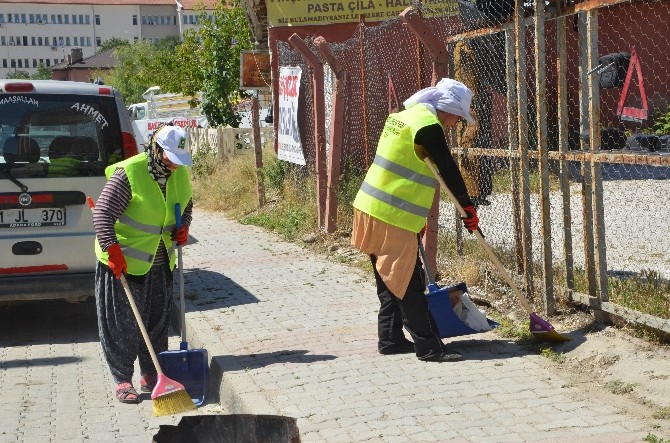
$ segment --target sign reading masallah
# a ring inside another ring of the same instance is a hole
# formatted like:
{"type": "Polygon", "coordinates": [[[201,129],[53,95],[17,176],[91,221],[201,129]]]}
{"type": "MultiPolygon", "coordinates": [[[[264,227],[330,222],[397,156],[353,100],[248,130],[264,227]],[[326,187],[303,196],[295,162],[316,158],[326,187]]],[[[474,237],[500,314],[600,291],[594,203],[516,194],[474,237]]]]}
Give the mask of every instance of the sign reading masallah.
{"type": "MultiPolygon", "coordinates": [[[[268,21],[271,27],[286,26],[319,25],[338,23],[356,22],[362,14],[367,22],[383,21],[395,18],[406,8],[415,4],[414,0],[343,0],[325,1],[303,0],[266,0],[268,21]]],[[[459,14],[458,2],[454,0],[428,0],[422,2],[422,14],[423,18],[452,16],[459,14]]]]}

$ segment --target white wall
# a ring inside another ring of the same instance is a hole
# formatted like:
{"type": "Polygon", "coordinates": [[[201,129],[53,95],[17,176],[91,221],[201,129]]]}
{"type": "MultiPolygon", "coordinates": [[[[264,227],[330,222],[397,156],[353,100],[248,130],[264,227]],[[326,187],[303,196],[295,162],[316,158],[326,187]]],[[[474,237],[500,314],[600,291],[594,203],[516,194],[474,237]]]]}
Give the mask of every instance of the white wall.
{"type": "MultiPolygon", "coordinates": [[[[5,78],[9,72],[20,70],[33,74],[37,69],[32,65],[41,61],[46,65],[52,66],[64,60],[74,47],[81,47],[84,59],[93,55],[98,51],[98,44],[115,37],[133,42],[138,39],[158,39],[179,34],[179,22],[176,6],[166,0],[166,5],[87,5],[63,3],[0,3],[0,78],[5,78]],[[100,23],[96,24],[95,15],[99,16],[100,23]],[[136,15],[136,26],[132,21],[136,15]],[[18,13],[18,22],[14,19],[18,13]]],[[[182,13],[194,13],[185,9],[182,13]]]]}

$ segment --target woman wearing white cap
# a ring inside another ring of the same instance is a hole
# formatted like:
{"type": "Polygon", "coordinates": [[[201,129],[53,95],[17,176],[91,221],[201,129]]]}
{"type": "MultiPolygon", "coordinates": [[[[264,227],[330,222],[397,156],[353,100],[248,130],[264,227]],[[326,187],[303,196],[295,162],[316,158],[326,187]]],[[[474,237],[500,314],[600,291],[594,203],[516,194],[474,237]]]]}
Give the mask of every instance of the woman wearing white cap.
{"type": "Polygon", "coordinates": [[[471,231],[479,229],[477,213],[467,191],[461,174],[448,148],[444,130],[455,126],[462,118],[471,124],[470,106],[473,94],[463,83],[444,77],[436,86],[420,90],[404,102],[405,110],[390,115],[387,119],[377,147],[376,156],[354,201],[354,217],[352,245],[370,255],[376,280],[380,307],[378,318],[378,351],[382,354],[414,353],[422,361],[456,361],[462,359],[461,355],[446,348],[435,332],[436,328],[429,313],[425,296],[424,271],[419,260],[417,238],[425,225],[438,183],[422,159],[427,155],[432,159],[450,190],[469,216],[463,220],[466,228],[471,231]],[[403,324],[414,341],[406,340],[403,333],[403,324]]]}
{"type": "Polygon", "coordinates": [[[173,287],[172,272],[174,268],[176,243],[186,245],[192,214],[192,190],[187,166],[193,163],[186,147],[187,135],[183,129],[175,126],[162,126],[154,135],[144,152],[108,167],[105,172],[108,178],[95,207],[93,219],[97,239],[95,248],[98,261],[96,271],[96,304],[100,339],[104,355],[116,384],[115,397],[123,403],[138,403],[140,398],[132,383],[135,359],[139,359],[141,390],[151,393],[157,381],[156,372],[119,278],[124,273],[146,327],[148,334],[157,353],[167,350],[169,321],[171,312],[173,287]],[[176,230],[175,206],[178,202],[182,210],[182,227],[176,230]]]}

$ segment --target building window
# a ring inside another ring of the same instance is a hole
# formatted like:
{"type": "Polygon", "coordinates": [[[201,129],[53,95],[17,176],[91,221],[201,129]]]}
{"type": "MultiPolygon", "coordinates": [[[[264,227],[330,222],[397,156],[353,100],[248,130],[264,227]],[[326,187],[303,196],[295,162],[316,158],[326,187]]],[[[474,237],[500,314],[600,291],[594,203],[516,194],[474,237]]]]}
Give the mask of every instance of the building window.
{"type": "Polygon", "coordinates": [[[7,68],[7,59],[3,59],[3,68],[7,68]]]}
{"type": "Polygon", "coordinates": [[[15,59],[11,59],[11,60],[10,64],[11,68],[16,68],[16,61],[15,59]]]}
{"type": "Polygon", "coordinates": [[[78,42],[78,37],[76,36],[74,37],[73,38],[73,42],[74,46],[78,46],[79,45],[78,42]]]}
{"type": "Polygon", "coordinates": [[[28,46],[28,38],[27,36],[23,36],[22,39],[23,46],[28,46]]]}
{"type": "Polygon", "coordinates": [[[65,15],[64,16],[64,24],[69,24],[69,15],[67,14],[65,15]]]}
{"type": "MultiPolygon", "coordinates": [[[[4,13],[0,13],[0,23],[4,23],[5,22],[4,13]]],[[[6,61],[5,62],[6,64],[6,61]]]]}
{"type": "Polygon", "coordinates": [[[133,15],[132,18],[132,25],[136,26],[138,24],[138,20],[137,15],[133,15]]]}
{"type": "Polygon", "coordinates": [[[39,46],[43,46],[43,41],[42,37],[38,37],[37,40],[38,40],[38,44],[39,46]]]}
{"type": "Polygon", "coordinates": [[[23,68],[23,61],[22,59],[18,59],[18,68],[23,68]]]}
{"type": "Polygon", "coordinates": [[[134,41],[135,43],[138,42],[139,38],[138,40],[138,37],[134,37],[134,41]]]}
{"type": "Polygon", "coordinates": [[[58,64],[59,62],[59,60],[57,59],[53,59],[54,63],[54,64],[58,64]]]}
{"type": "Polygon", "coordinates": [[[49,59],[46,59],[46,65],[48,68],[51,64],[49,59]]]}
{"type": "Polygon", "coordinates": [[[94,16],[95,18],[95,25],[100,25],[100,15],[96,15],[94,16]]]}
{"type": "Polygon", "coordinates": [[[32,67],[35,68],[37,67],[37,59],[33,59],[32,62],[32,67]]]}
{"type": "Polygon", "coordinates": [[[96,45],[97,47],[101,46],[101,37],[96,37],[96,45]]]}
{"type": "Polygon", "coordinates": [[[6,44],[6,39],[4,35],[2,36],[0,36],[0,45],[5,46],[6,44]]]}
{"type": "Polygon", "coordinates": [[[35,18],[34,14],[29,14],[29,23],[34,24],[35,22],[35,18]]]}
{"type": "Polygon", "coordinates": [[[75,15],[74,13],[72,16],[72,24],[78,24],[77,17],[76,13],[75,15]]]}
{"type": "Polygon", "coordinates": [[[71,46],[70,43],[70,37],[66,37],[65,40],[65,46],[71,46]]]}
{"type": "Polygon", "coordinates": [[[21,14],[21,23],[22,23],[26,24],[27,22],[26,14],[21,14]]]}
{"type": "Polygon", "coordinates": [[[57,38],[55,37],[56,36],[52,37],[52,46],[54,47],[58,46],[57,38]]]}
{"type": "Polygon", "coordinates": [[[85,24],[88,25],[90,24],[90,17],[91,16],[87,15],[85,17],[85,24]]]}
{"type": "Polygon", "coordinates": [[[63,19],[61,14],[58,14],[57,17],[57,22],[58,24],[62,24],[63,23],[63,19]]]}
{"type": "Polygon", "coordinates": [[[51,24],[55,24],[56,22],[56,18],[55,14],[51,14],[51,24]]]}
{"type": "Polygon", "coordinates": [[[37,40],[35,36],[32,36],[31,39],[31,44],[32,46],[36,46],[36,42],[37,40]]]}
{"type": "Polygon", "coordinates": [[[86,46],[89,46],[90,48],[91,44],[91,39],[90,37],[86,37],[86,46]]]}

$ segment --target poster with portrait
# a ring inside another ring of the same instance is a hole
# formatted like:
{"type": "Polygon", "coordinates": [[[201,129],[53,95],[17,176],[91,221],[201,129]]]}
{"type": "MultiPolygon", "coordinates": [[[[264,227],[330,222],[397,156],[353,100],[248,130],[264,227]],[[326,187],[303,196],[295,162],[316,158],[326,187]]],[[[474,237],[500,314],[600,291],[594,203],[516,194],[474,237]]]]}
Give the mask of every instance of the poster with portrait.
{"type": "Polygon", "coordinates": [[[277,154],[279,159],[302,165],[306,164],[300,138],[298,123],[298,107],[301,77],[301,67],[280,67],[279,84],[279,97],[278,102],[279,106],[278,127],[277,137],[278,143],[278,149],[277,154]]]}

